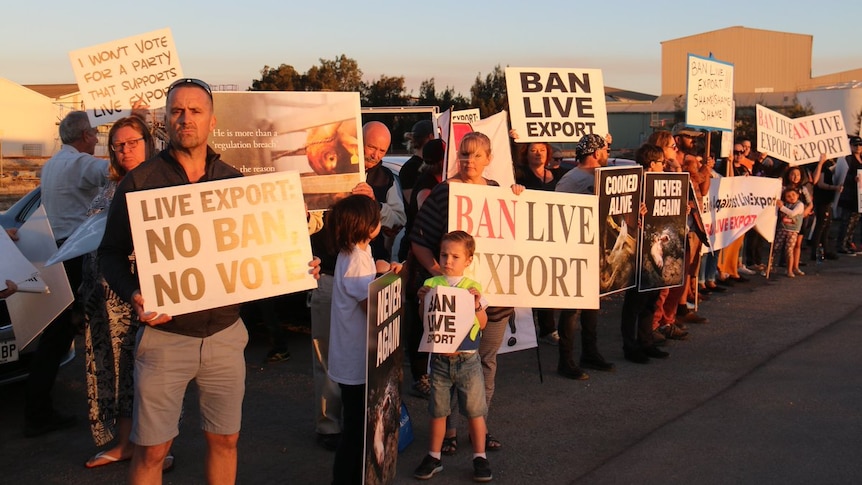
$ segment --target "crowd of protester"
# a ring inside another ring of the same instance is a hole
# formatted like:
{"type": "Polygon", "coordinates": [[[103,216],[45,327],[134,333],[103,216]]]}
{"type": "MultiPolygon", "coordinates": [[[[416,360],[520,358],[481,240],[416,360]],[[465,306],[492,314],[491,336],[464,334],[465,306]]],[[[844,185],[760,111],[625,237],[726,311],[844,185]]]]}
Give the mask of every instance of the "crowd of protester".
{"type": "MultiPolygon", "coordinates": [[[[364,358],[366,288],[376,274],[402,266],[390,262],[405,261],[404,347],[411,372],[410,393],[429,400],[432,427],[429,454],[414,474],[425,480],[442,471],[442,457],[458,450],[457,424],[452,413],[460,408],[470,422],[475,481],[490,481],[492,476],[486,452],[501,450],[502,442],[487,431],[488,413],[494,395],[497,353],[513,308],[488,306],[477,283],[463,279],[463,267],[450,264],[453,259],[472,260],[474,245],[469,235],[451,234],[447,219],[450,184],[499,185],[482,174],[494,157],[488,137],[478,132],[465,135],[458,148],[459,174],[444,181],[442,175],[446,145],[434,136],[431,122],[416,123],[411,140],[412,157],[399,178],[380,163],[392,140],[384,124],[370,121],[363,130],[366,179],[322,218],[308,217],[315,259],[311,272],[320,274],[319,288],[310,293],[315,392],[314,420],[320,446],[335,452],[332,483],[358,483],[361,478],[361,443],[364,418],[365,375],[359,371],[364,358]],[[476,299],[476,330],[469,344],[452,354],[430,354],[418,351],[422,328],[417,296],[440,284],[469,287],[476,299]],[[441,379],[434,371],[455,377],[441,379]]],[[[247,339],[236,307],[217,309],[177,320],[145,311],[133,272],[134,262],[124,198],[114,199],[129,190],[241,176],[209,150],[206,143],[211,126],[212,94],[204,82],[184,80],[169,89],[169,148],[157,154],[145,122],[132,116],[116,123],[109,134],[110,165],[91,157],[96,137],[85,116],[76,111],[60,124],[65,150],[45,167],[43,186],[44,200],[60,243],[83,218],[110,208],[108,234],[99,251],[82,258],[83,275],[72,278],[80,300],[43,336],[45,373],[33,372],[28,400],[27,435],[34,436],[70,426],[75,420],[53,409],[49,395],[58,364],[56,354],[73,337],[73,311],[85,312],[87,373],[91,426],[95,445],[106,448],[87,461],[88,468],[132,459],[131,483],[157,483],[161,473],[174,467],[170,447],[181,414],[185,383],[225,369],[185,370],[170,392],[155,390],[151,382],[162,377],[134,371],[142,335],[150,335],[148,347],[156,345],[154,336],[167,337],[157,345],[189,347],[199,340],[225,346],[218,351],[242,367],[237,345],[247,339]],[[52,170],[62,162],[67,173],[61,181],[87,181],[86,188],[73,193],[78,204],[52,200],[52,170]],[[50,330],[63,329],[52,351],[50,330]],[[194,141],[184,134],[189,125],[196,131],[194,141]],[[74,222],[59,226],[73,213],[74,222]]],[[[645,171],[688,172],[695,197],[701,198],[719,177],[780,177],[783,186],[773,246],[753,230],[721,250],[700,251],[708,242],[696,200],[688,202],[683,285],[645,292],[625,291],[621,325],[624,359],[637,364],[670,357],[660,347],[669,340],[687,340],[692,325],[708,323],[709,298],[760,277],[803,277],[809,264],[862,253],[855,234],[859,219],[857,181],[862,164],[862,137],[850,136],[851,155],[796,167],[753,150],[750,139],[736,139],[731,157],[721,161],[706,153],[704,133],[681,124],[668,131],[656,131],[634,154],[645,171]],[[830,226],[838,208],[838,239],[830,238],[830,226]]],[[[548,143],[514,143],[515,196],[525,189],[594,194],[595,170],[608,164],[611,136],[585,135],[576,146],[574,169],[563,164],[562,150],[548,143]]],[[[599,353],[596,332],[600,312],[593,310],[535,308],[534,313],[538,342],[559,347],[558,375],[580,381],[590,377],[583,369],[612,373],[617,368],[599,353]],[[578,318],[581,332],[581,358],[573,359],[578,318]]],[[[212,483],[234,481],[244,372],[226,376],[237,385],[229,395],[207,397],[224,407],[210,410],[223,424],[204,429],[209,448],[207,476],[212,483]]],[[[283,336],[273,330],[274,345],[266,360],[276,363],[290,358],[283,336]]],[[[8,281],[2,299],[15,292],[15,284],[8,281]]]]}

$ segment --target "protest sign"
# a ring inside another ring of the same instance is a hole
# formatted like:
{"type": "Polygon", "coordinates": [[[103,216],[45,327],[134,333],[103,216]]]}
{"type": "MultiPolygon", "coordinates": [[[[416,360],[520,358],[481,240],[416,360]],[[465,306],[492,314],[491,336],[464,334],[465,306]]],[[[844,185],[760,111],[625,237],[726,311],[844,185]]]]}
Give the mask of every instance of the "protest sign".
{"type": "Polygon", "coordinates": [[[214,99],[216,126],[211,135],[211,147],[244,174],[248,175],[295,170],[300,173],[303,192],[308,210],[328,209],[337,199],[347,195],[364,177],[359,94],[346,92],[215,92],[214,99]]]}
{"type": "Polygon", "coordinates": [[[448,230],[464,230],[476,239],[475,259],[464,275],[481,284],[484,296],[492,306],[597,309],[599,305],[598,271],[599,267],[597,196],[528,190],[516,196],[509,187],[496,187],[471,184],[450,183],[448,230]]]}
{"type": "Polygon", "coordinates": [[[734,68],[733,64],[716,60],[712,57],[706,58],[689,54],[688,59],[686,102],[686,124],[696,128],[729,131],[733,130],[734,111],[733,98],[733,80],[734,68]]]}
{"type": "Polygon", "coordinates": [[[688,201],[689,173],[647,172],[644,175],[644,202],[647,208],[640,237],[641,263],[638,280],[639,292],[682,285],[685,276],[684,261],[684,253],[686,234],[686,221],[688,201]]]}
{"type": "MultiPolygon", "coordinates": [[[[474,325],[475,311],[475,300],[468,290],[460,288],[443,286],[436,286],[429,291],[423,301],[423,334],[419,349],[421,352],[442,353],[455,353],[474,325]]],[[[475,341],[476,336],[471,335],[475,341]]]]}
{"type": "Polygon", "coordinates": [[[781,194],[781,180],[764,177],[723,177],[711,180],[709,192],[703,199],[702,218],[710,245],[702,249],[703,252],[722,249],[740,237],[751,228],[755,228],[770,243],[774,238],[777,218],[774,204],[781,194]]]}
{"type": "Polygon", "coordinates": [[[46,263],[47,266],[71,259],[94,251],[98,248],[104,235],[108,210],[104,210],[89,217],[70,235],[58,250],[46,263]]]}
{"type": "Polygon", "coordinates": [[[497,353],[499,354],[519,351],[534,348],[538,345],[536,332],[536,328],[532,308],[524,307],[514,308],[514,313],[508,321],[504,335],[497,353]]]}
{"type": "Polygon", "coordinates": [[[842,114],[839,110],[792,119],[761,105],[756,105],[757,148],[764,152],[793,166],[817,162],[821,154],[825,154],[829,158],[848,155],[850,151],[842,114]]]}
{"type": "Polygon", "coordinates": [[[299,177],[295,171],[252,176],[133,192],[126,194],[141,291],[150,311],[172,315],[179,315],[314,288],[317,284],[307,269],[312,256],[299,177]]]}
{"type": "Polygon", "coordinates": [[[593,133],[603,136],[609,132],[602,71],[598,69],[549,68],[524,68],[506,67],[505,73],[512,129],[519,135],[515,142],[526,143],[537,141],[552,142],[570,142],[579,140],[583,135],[593,133]]]}
{"type": "Polygon", "coordinates": [[[513,164],[511,154],[506,116],[506,112],[504,111],[487,118],[467,123],[451,123],[451,129],[457,131],[459,137],[450,134],[451,143],[447,145],[447,152],[446,165],[444,169],[445,178],[451,178],[456,176],[459,170],[458,159],[458,151],[461,139],[469,132],[479,132],[488,136],[491,142],[491,163],[484,169],[483,177],[497,181],[501,186],[508,187],[515,183],[512,168],[513,164]]]}
{"type": "MultiPolygon", "coordinates": [[[[446,144],[447,152],[444,162],[444,172],[453,176],[457,173],[457,168],[458,158],[457,151],[461,140],[465,134],[474,131],[472,125],[481,121],[480,111],[476,109],[453,111],[450,109],[442,113],[438,118],[438,124],[443,139],[446,144]],[[449,167],[452,167],[453,171],[449,173],[449,167]]],[[[482,131],[478,129],[476,131],[482,131]]]]}
{"type": "Polygon", "coordinates": [[[400,345],[401,325],[403,314],[402,279],[394,273],[389,272],[376,279],[368,287],[368,358],[366,368],[366,414],[364,451],[364,481],[366,485],[390,484],[395,482],[401,409],[400,389],[402,380],[403,351],[400,345]]]}
{"type": "Polygon", "coordinates": [[[39,271],[39,280],[34,283],[34,287],[48,288],[48,292],[38,292],[22,291],[23,284],[19,286],[19,291],[7,298],[6,302],[16,339],[16,344],[19,350],[23,349],[37,336],[62,312],[72,304],[74,297],[63,265],[45,266],[45,262],[58,249],[44,207],[40,206],[19,229],[17,247],[21,252],[39,271]]]}
{"type": "Polygon", "coordinates": [[[825,154],[827,158],[834,158],[850,154],[849,144],[842,114],[840,110],[817,114],[793,119],[794,145],[796,149],[794,159],[787,161],[792,165],[801,165],[819,161],[820,155],[825,154]]]}
{"type": "Polygon", "coordinates": [[[600,292],[603,296],[633,287],[636,283],[636,272],[638,252],[638,222],[643,169],[639,166],[634,167],[617,167],[603,168],[595,170],[599,210],[598,221],[600,261],[600,292]]]}
{"type": "Polygon", "coordinates": [[[158,30],[72,51],[69,55],[79,89],[92,126],[110,122],[131,114],[131,108],[140,103],[152,110],[166,105],[166,92],[171,83],[184,77],[170,28],[158,30]]]}
{"type": "Polygon", "coordinates": [[[3,256],[0,260],[0,291],[7,289],[6,280],[9,280],[17,284],[37,276],[39,273],[35,266],[24,256],[5,230],[0,227],[0,252],[3,256]]]}

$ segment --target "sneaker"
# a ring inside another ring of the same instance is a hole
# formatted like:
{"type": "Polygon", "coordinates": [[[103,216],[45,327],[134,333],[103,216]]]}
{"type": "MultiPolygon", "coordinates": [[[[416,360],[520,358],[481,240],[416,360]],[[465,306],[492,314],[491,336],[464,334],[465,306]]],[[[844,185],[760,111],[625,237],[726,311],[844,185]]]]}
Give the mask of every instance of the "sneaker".
{"type": "Polygon", "coordinates": [[[756,272],[743,265],[738,267],[738,273],[744,274],[747,275],[752,275],[756,274],[756,272]]]}
{"type": "Polygon", "coordinates": [[[493,477],[488,460],[482,457],[477,457],[473,459],[473,465],[474,471],[473,476],[473,480],[477,482],[487,482],[491,481],[493,477]]]}
{"type": "Polygon", "coordinates": [[[411,394],[417,397],[428,399],[430,396],[431,391],[429,375],[425,374],[413,383],[411,390],[411,394]]]}
{"type": "Polygon", "coordinates": [[[287,361],[291,359],[291,355],[289,351],[285,350],[281,351],[273,349],[267,353],[265,361],[269,363],[274,363],[278,362],[287,361]]]}
{"type": "Polygon", "coordinates": [[[440,472],[443,470],[442,461],[427,454],[421,463],[414,472],[414,477],[418,479],[425,480],[432,478],[435,474],[440,472]]]}
{"type": "Polygon", "coordinates": [[[539,341],[547,344],[555,346],[559,345],[560,336],[556,330],[548,334],[539,337],[539,341]]]}
{"type": "Polygon", "coordinates": [[[659,328],[659,331],[664,335],[666,339],[671,340],[685,340],[688,336],[688,332],[682,330],[675,326],[676,325],[670,324],[672,325],[666,325],[659,328]]]}

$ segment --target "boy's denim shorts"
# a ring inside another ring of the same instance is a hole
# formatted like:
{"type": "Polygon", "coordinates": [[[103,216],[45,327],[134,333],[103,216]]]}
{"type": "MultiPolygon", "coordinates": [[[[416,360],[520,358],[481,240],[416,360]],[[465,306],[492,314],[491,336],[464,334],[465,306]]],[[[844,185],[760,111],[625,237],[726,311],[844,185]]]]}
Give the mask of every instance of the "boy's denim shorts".
{"type": "Polygon", "coordinates": [[[475,418],[487,415],[487,407],[485,397],[485,384],[479,356],[477,352],[471,353],[462,353],[452,356],[447,356],[440,354],[431,354],[431,371],[430,375],[431,393],[429,400],[429,412],[432,418],[445,418],[451,413],[451,404],[456,392],[461,414],[468,418],[475,418]]]}

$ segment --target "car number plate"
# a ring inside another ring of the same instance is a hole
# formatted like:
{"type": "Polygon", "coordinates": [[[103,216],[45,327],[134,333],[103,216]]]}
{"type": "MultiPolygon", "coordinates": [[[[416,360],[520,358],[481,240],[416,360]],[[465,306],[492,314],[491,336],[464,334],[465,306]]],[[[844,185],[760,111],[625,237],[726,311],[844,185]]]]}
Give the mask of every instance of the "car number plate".
{"type": "Polygon", "coordinates": [[[9,340],[4,340],[0,341],[0,363],[4,363],[17,361],[19,357],[17,344],[15,339],[11,339],[9,340]]]}

